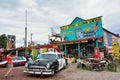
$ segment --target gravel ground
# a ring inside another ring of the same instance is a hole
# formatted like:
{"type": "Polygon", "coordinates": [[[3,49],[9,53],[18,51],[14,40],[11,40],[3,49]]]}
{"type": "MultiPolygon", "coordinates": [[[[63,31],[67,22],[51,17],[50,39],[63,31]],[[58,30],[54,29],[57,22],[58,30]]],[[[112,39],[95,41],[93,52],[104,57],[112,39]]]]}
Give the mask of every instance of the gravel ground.
{"type": "MultiPolygon", "coordinates": [[[[16,67],[14,68],[14,72],[13,72],[15,76],[16,77],[11,78],[11,77],[6,80],[120,80],[120,72],[116,72],[102,71],[97,72],[95,71],[91,71],[78,69],[76,68],[76,64],[71,64],[73,65],[67,66],[69,67],[58,72],[53,76],[40,76],[36,75],[32,76],[28,75],[23,72],[24,67],[16,67]]],[[[0,80],[4,80],[2,78],[5,73],[7,70],[6,68],[0,68],[0,80]]]]}
{"type": "Polygon", "coordinates": [[[116,72],[102,71],[94,71],[84,70],[76,68],[76,64],[72,64],[72,66],[68,66],[70,67],[65,70],[61,70],[63,71],[56,75],[59,77],[59,80],[120,80],[120,72],[116,72]]]}

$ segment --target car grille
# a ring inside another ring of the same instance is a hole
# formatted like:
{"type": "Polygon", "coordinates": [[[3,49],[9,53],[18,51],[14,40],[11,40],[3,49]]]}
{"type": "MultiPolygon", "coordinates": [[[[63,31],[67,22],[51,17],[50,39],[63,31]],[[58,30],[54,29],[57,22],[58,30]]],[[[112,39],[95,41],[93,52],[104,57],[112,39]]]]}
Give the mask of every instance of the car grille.
{"type": "Polygon", "coordinates": [[[47,68],[44,67],[36,66],[29,66],[28,70],[29,68],[29,71],[43,71],[47,68]]]}

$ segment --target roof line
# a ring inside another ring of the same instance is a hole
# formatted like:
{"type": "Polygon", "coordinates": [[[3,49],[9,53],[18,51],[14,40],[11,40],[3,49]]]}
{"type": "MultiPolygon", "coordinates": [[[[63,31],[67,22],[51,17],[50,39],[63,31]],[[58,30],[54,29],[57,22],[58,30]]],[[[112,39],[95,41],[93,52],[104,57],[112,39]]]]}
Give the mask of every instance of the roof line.
{"type": "Polygon", "coordinates": [[[75,17],[73,21],[68,25],[71,25],[74,21],[74,20],[78,18],[85,21],[86,20],[79,17],[75,17]]]}
{"type": "Polygon", "coordinates": [[[114,35],[115,36],[119,37],[119,34],[116,34],[104,28],[102,29],[114,35]]]}

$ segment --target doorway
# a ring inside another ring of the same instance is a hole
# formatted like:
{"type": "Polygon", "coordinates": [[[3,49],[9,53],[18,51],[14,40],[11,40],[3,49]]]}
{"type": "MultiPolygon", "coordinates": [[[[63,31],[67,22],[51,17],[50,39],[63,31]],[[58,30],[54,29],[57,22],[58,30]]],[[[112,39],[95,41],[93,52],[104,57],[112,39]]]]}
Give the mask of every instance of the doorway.
{"type": "Polygon", "coordinates": [[[82,53],[85,54],[86,57],[93,57],[95,44],[92,40],[90,41],[85,43],[81,43],[81,51],[80,49],[81,53],[82,55],[82,53]]]}

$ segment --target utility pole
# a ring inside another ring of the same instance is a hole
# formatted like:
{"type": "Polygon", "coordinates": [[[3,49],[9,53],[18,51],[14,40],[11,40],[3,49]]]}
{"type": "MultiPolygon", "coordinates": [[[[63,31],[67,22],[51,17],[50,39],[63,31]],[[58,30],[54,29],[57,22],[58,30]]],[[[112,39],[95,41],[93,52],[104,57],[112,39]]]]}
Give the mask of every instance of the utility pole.
{"type": "Polygon", "coordinates": [[[27,10],[25,10],[25,56],[27,53],[27,10]]]}
{"type": "Polygon", "coordinates": [[[31,45],[32,43],[32,38],[33,34],[31,32],[30,36],[31,34],[31,45]]]}

